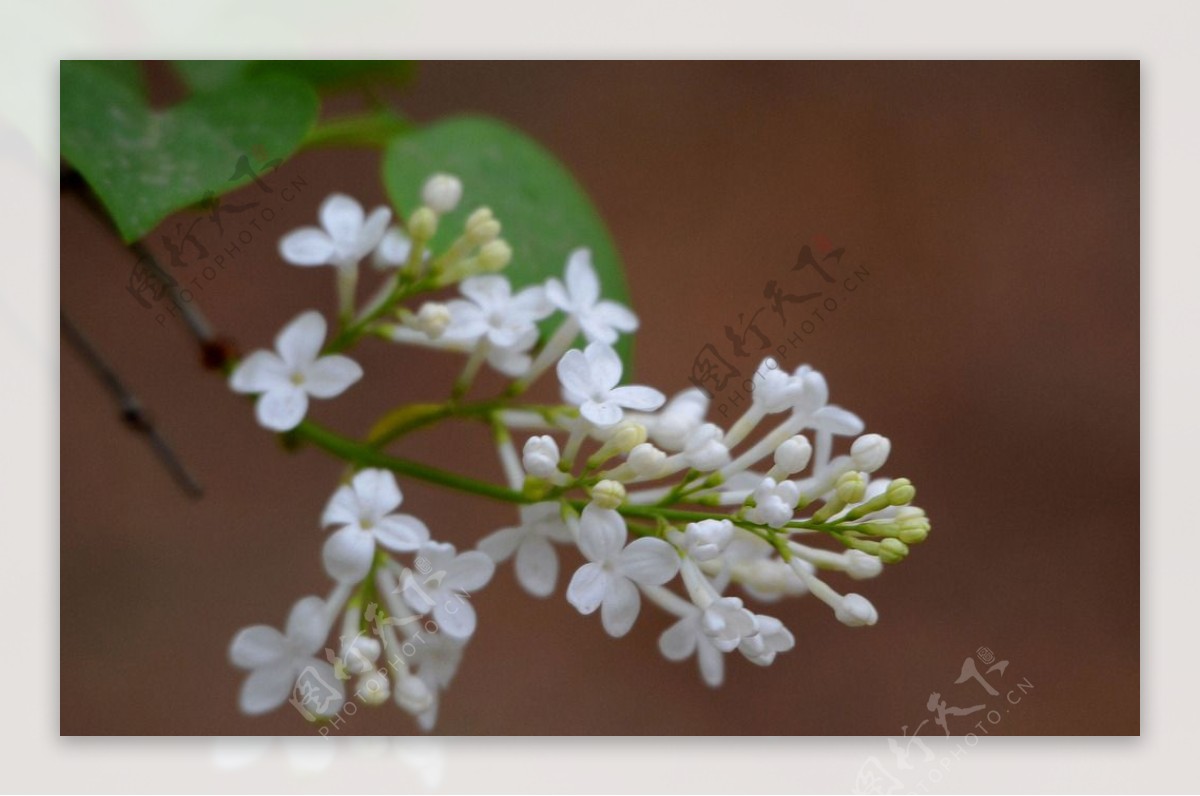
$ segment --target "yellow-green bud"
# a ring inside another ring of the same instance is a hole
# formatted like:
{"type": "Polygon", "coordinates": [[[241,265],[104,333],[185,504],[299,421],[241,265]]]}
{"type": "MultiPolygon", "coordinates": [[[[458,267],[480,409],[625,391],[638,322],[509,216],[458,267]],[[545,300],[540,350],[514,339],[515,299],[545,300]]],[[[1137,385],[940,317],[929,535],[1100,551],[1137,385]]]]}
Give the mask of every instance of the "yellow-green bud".
{"type": "Polygon", "coordinates": [[[431,339],[436,340],[442,336],[452,319],[450,311],[446,304],[435,302],[428,302],[422,305],[415,317],[415,325],[418,330],[424,333],[431,339]]]}
{"type": "Polygon", "coordinates": [[[629,452],[636,446],[647,441],[647,430],[645,426],[638,422],[626,420],[619,423],[606,444],[616,453],[624,454],[629,452]]]}
{"type": "Polygon", "coordinates": [[[424,241],[432,240],[437,230],[437,215],[430,208],[422,206],[412,213],[408,221],[407,228],[410,237],[424,241]]]}
{"type": "Polygon", "coordinates": [[[602,480],[593,487],[591,495],[594,504],[603,509],[616,509],[623,503],[626,497],[625,487],[619,482],[612,480],[602,480]]]}
{"type": "Polygon", "coordinates": [[[512,260],[512,249],[506,241],[497,239],[481,247],[478,257],[479,268],[484,272],[497,272],[503,270],[512,260]]]}
{"type": "Polygon", "coordinates": [[[467,228],[467,238],[473,245],[482,246],[495,240],[499,237],[501,230],[500,222],[493,220],[488,220],[467,228]]]}
{"type": "Polygon", "coordinates": [[[890,504],[894,506],[902,506],[911,502],[915,496],[915,488],[907,478],[899,478],[892,481],[889,485],[886,492],[890,504]]]}
{"type": "Polygon", "coordinates": [[[888,564],[893,564],[903,560],[907,556],[909,551],[907,545],[898,539],[892,538],[886,538],[879,543],[879,556],[881,561],[888,564]]]}
{"type": "Polygon", "coordinates": [[[865,493],[866,483],[861,473],[856,471],[848,471],[840,476],[836,482],[835,489],[838,499],[847,504],[861,501],[865,493]]]}

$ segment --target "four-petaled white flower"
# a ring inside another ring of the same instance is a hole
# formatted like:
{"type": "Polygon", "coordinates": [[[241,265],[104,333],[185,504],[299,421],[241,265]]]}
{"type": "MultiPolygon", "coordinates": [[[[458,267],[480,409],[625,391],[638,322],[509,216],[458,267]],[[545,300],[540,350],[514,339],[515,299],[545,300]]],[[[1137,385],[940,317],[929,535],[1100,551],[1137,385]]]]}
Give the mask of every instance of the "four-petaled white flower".
{"type": "Polygon", "coordinates": [[[545,289],[539,286],[528,287],[513,295],[510,282],[504,277],[496,275],[483,275],[462,280],[460,290],[466,300],[456,299],[446,303],[453,317],[443,336],[447,340],[475,342],[484,337],[494,347],[505,349],[520,347],[527,341],[530,346],[536,339],[536,322],[548,316],[553,310],[545,295],[545,289]]]}
{"type": "Polygon", "coordinates": [[[567,399],[580,407],[580,413],[587,420],[599,427],[608,427],[620,422],[624,415],[623,408],[652,412],[664,403],[666,397],[658,390],[643,386],[618,386],[622,373],[622,362],[611,346],[601,343],[590,343],[585,350],[571,349],[564,354],[556,369],[567,399]]]}
{"type": "Polygon", "coordinates": [[[702,611],[693,605],[693,611],[669,627],[660,635],[658,644],[661,652],[668,660],[681,661],[696,653],[703,681],[714,689],[722,684],[724,677],[724,655],[715,645],[712,638],[703,631],[701,624],[702,611]]]}
{"type": "Polygon", "coordinates": [[[757,613],[755,619],[758,632],[743,639],[738,648],[747,659],[760,666],[767,666],[771,664],[778,653],[788,651],[795,646],[794,635],[776,618],[757,613]]]}
{"type": "Polygon", "coordinates": [[[549,279],[546,284],[546,292],[551,302],[563,312],[575,317],[583,333],[589,342],[600,342],[612,345],[618,338],[620,332],[634,332],[638,326],[638,319],[627,307],[612,301],[600,299],[600,286],[588,249],[580,248],[570,253],[565,274],[565,284],[556,278],[549,279]]]}
{"type": "Polygon", "coordinates": [[[235,392],[260,395],[255,405],[258,422],[268,429],[282,432],[297,427],[307,412],[309,396],[324,399],[336,397],[361,378],[364,372],[356,362],[342,355],[319,356],[326,332],[326,322],[320,313],[310,310],[299,315],[280,332],[275,341],[276,352],[258,350],[246,357],[231,374],[229,384],[235,392]]]}
{"type": "Polygon", "coordinates": [[[319,597],[311,596],[302,599],[294,605],[289,615],[284,634],[272,626],[256,625],[242,629],[232,641],[229,654],[233,665],[251,671],[240,692],[239,705],[242,711],[249,714],[265,713],[283,704],[298,685],[312,690],[303,696],[301,707],[315,715],[333,715],[341,706],[344,696],[343,682],[337,678],[333,665],[317,656],[324,646],[329,630],[330,618],[327,614],[325,602],[319,597]]]}
{"type": "Polygon", "coordinates": [[[554,501],[519,507],[521,525],[513,527],[503,528],[480,540],[478,548],[498,564],[515,554],[515,571],[519,584],[530,594],[537,597],[545,597],[551,594],[555,586],[558,572],[558,559],[551,542],[570,543],[574,539],[561,517],[559,504],[554,501]]]}
{"type": "Polygon", "coordinates": [[[663,449],[676,452],[684,449],[690,437],[703,423],[709,401],[704,392],[696,388],[690,388],[674,395],[661,411],[647,420],[646,424],[650,438],[663,449]]]}
{"type": "Polygon", "coordinates": [[[756,523],[768,525],[773,528],[781,528],[792,519],[794,511],[799,501],[800,493],[798,485],[793,481],[785,480],[777,484],[774,479],[768,477],[761,482],[754,492],[755,507],[746,512],[747,518],[756,523]]]}
{"type": "Polygon", "coordinates": [[[421,614],[431,613],[441,632],[461,641],[473,635],[477,621],[475,612],[469,601],[469,593],[486,585],[494,573],[494,562],[481,551],[467,551],[457,555],[454,546],[447,543],[427,542],[418,550],[416,560],[421,573],[406,572],[401,584],[404,600],[413,610],[421,614]]]}
{"type": "Polygon", "coordinates": [[[579,521],[578,546],[588,562],[576,571],[567,590],[568,601],[583,614],[590,614],[600,607],[603,627],[612,637],[621,637],[630,630],[640,612],[640,595],[637,585],[658,586],[672,579],[679,569],[679,557],[671,545],[658,538],[642,537],[625,546],[627,534],[625,523],[617,511],[589,505],[585,508],[579,521]]]}
{"type": "Polygon", "coordinates": [[[742,600],[736,597],[717,597],[703,611],[701,619],[701,629],[721,652],[729,652],[738,647],[743,640],[757,633],[758,629],[754,614],[744,608],[742,600]]]}
{"type": "Polygon", "coordinates": [[[281,257],[290,264],[306,267],[328,265],[344,268],[354,266],[380,243],[391,219],[391,210],[383,206],[377,208],[365,217],[362,205],[351,197],[335,192],[322,201],[318,213],[321,227],[304,227],[290,232],[281,239],[279,246],[281,257]]]}
{"type": "Polygon", "coordinates": [[[338,488],[325,508],[322,518],[322,526],[337,525],[343,526],[327,539],[323,551],[324,564],[331,577],[344,582],[358,582],[368,573],[374,556],[376,543],[396,552],[413,552],[430,539],[429,530],[422,521],[412,515],[392,513],[401,505],[403,496],[393,474],[387,470],[367,469],[356,474],[350,484],[338,488]]]}

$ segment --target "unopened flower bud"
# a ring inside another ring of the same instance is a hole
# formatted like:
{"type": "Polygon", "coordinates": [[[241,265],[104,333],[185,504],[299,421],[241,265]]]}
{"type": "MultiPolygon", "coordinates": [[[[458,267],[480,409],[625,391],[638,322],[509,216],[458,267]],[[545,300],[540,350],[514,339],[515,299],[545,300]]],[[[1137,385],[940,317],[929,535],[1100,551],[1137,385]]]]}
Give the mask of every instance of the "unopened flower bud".
{"type": "Polygon", "coordinates": [[[898,529],[896,536],[903,542],[910,545],[922,543],[927,537],[931,527],[927,517],[922,509],[915,507],[900,508],[896,516],[896,522],[898,529]]]}
{"type": "Polygon", "coordinates": [[[478,257],[478,262],[480,270],[487,273],[493,273],[503,270],[512,260],[512,249],[506,241],[497,239],[492,241],[481,247],[478,257]]]}
{"type": "Polygon", "coordinates": [[[342,651],[341,658],[347,672],[351,674],[361,674],[373,668],[381,653],[381,643],[376,639],[363,636],[356,636],[342,651]]]}
{"type": "Polygon", "coordinates": [[[909,551],[907,545],[899,539],[895,538],[885,538],[879,544],[880,553],[879,557],[882,562],[888,564],[892,564],[899,563],[907,556],[909,551]]]}
{"type": "Polygon", "coordinates": [[[560,456],[559,449],[556,441],[548,435],[534,436],[526,441],[523,451],[523,465],[526,471],[531,475],[542,478],[548,478],[556,473],[560,456]]]}
{"type": "Polygon", "coordinates": [[[890,452],[891,444],[889,439],[877,434],[866,434],[855,440],[851,447],[851,458],[854,465],[857,469],[867,472],[874,472],[883,466],[890,452]]]}
{"type": "Polygon", "coordinates": [[[863,498],[866,488],[866,482],[861,473],[853,470],[842,474],[836,481],[835,489],[838,499],[847,504],[859,502],[863,498]]]}
{"type": "Polygon", "coordinates": [[[813,449],[807,438],[802,435],[797,435],[780,444],[774,455],[775,464],[789,475],[802,471],[809,463],[813,449]]]}
{"type": "Polygon", "coordinates": [[[426,684],[419,678],[407,673],[403,673],[398,677],[394,692],[396,704],[402,709],[412,714],[418,714],[428,709],[433,703],[433,695],[426,684]]]}
{"type": "Polygon", "coordinates": [[[494,220],[494,215],[489,207],[484,206],[477,209],[470,214],[464,227],[469,231],[475,225],[489,221],[494,220]]]}
{"type": "Polygon", "coordinates": [[[661,472],[667,457],[665,452],[659,449],[650,443],[645,442],[634,447],[630,452],[627,458],[627,462],[639,477],[648,478],[657,477],[661,472]]]}
{"type": "Polygon", "coordinates": [[[425,302],[416,314],[415,327],[433,340],[439,339],[449,325],[452,319],[451,313],[447,305],[439,302],[425,302]]]}
{"type": "Polygon", "coordinates": [[[378,671],[369,671],[358,680],[355,695],[364,703],[370,706],[378,706],[384,704],[390,696],[390,685],[386,676],[378,671]]]}
{"type": "Polygon", "coordinates": [[[848,550],[843,555],[846,574],[853,579],[860,580],[872,578],[880,574],[883,568],[883,562],[877,557],[860,550],[848,550]]]}
{"type": "Polygon", "coordinates": [[[853,627],[874,625],[878,619],[878,614],[875,608],[866,598],[856,594],[848,594],[843,596],[839,606],[835,610],[835,616],[839,621],[848,626],[853,627]]]}
{"type": "Polygon", "coordinates": [[[626,420],[619,423],[605,445],[611,446],[611,450],[616,453],[623,454],[630,452],[635,447],[647,441],[647,431],[645,426],[638,422],[626,420]]]}
{"type": "Polygon", "coordinates": [[[493,241],[498,238],[501,230],[501,224],[494,218],[491,209],[484,207],[476,210],[469,217],[466,223],[465,230],[467,238],[472,244],[481,246],[493,241]]]}
{"type": "Polygon", "coordinates": [[[437,230],[437,216],[430,208],[422,206],[413,212],[407,222],[407,230],[411,238],[427,241],[433,238],[437,230]]]}
{"type": "Polygon", "coordinates": [[[719,556],[732,538],[733,528],[731,521],[727,520],[706,519],[699,522],[687,524],[685,532],[685,545],[689,556],[699,562],[711,560],[719,556]]]}
{"type": "Polygon", "coordinates": [[[462,184],[458,178],[447,174],[435,174],[428,179],[422,188],[422,201],[436,213],[441,214],[451,213],[457,206],[462,196],[462,184]]]}
{"type": "Polygon", "coordinates": [[[915,488],[907,478],[899,478],[892,481],[889,485],[886,492],[890,504],[894,506],[901,506],[909,503],[915,498],[915,488]]]}
{"type": "Polygon", "coordinates": [[[616,509],[623,503],[626,497],[625,487],[619,482],[607,479],[598,482],[592,489],[591,496],[593,504],[603,509],[616,509]]]}

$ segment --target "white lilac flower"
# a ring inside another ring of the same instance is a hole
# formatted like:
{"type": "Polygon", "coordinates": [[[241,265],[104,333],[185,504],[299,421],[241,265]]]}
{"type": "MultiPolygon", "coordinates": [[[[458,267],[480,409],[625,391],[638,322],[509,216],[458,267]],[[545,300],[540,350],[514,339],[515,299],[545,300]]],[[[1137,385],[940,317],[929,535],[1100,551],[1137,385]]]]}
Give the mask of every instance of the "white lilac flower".
{"type": "Polygon", "coordinates": [[[803,377],[790,374],[781,369],[773,358],[767,357],[759,368],[763,373],[760,381],[755,385],[752,399],[752,403],[768,414],[790,410],[800,401],[805,389],[805,383],[803,377]]]}
{"type": "Polygon", "coordinates": [[[257,350],[241,361],[230,376],[229,385],[235,392],[259,395],[256,405],[256,414],[259,424],[274,431],[288,431],[300,424],[307,411],[309,397],[324,399],[336,397],[362,377],[362,369],[356,362],[342,355],[319,356],[326,333],[326,322],[320,313],[310,310],[299,315],[278,334],[275,341],[276,352],[257,350]]]}
{"type": "Polygon", "coordinates": [[[877,434],[867,434],[857,438],[851,446],[851,458],[855,467],[859,470],[870,473],[880,469],[886,461],[891,449],[890,439],[877,434]]]}
{"type": "Polygon", "coordinates": [[[535,597],[546,597],[553,592],[558,576],[558,558],[552,543],[569,543],[574,541],[570,531],[562,520],[558,503],[546,502],[519,507],[520,525],[501,529],[480,540],[477,547],[497,564],[515,555],[515,569],[517,580],[524,590],[535,597]]]}
{"type": "Polygon", "coordinates": [[[319,597],[311,596],[299,600],[290,611],[284,634],[269,625],[256,625],[242,629],[233,639],[229,654],[233,665],[251,671],[240,692],[239,705],[242,711],[249,714],[261,714],[280,706],[292,695],[301,675],[305,675],[306,686],[316,686],[318,690],[305,699],[303,707],[316,715],[334,715],[344,699],[344,688],[331,664],[316,656],[324,647],[330,624],[325,602],[319,597]]]}
{"type": "Polygon", "coordinates": [[[792,519],[794,511],[799,501],[800,493],[798,485],[793,481],[785,480],[777,484],[773,478],[765,478],[754,492],[755,507],[746,511],[747,518],[756,523],[768,525],[773,528],[781,528],[792,519]]]}
{"type": "Polygon", "coordinates": [[[579,327],[589,342],[615,343],[621,332],[634,332],[638,326],[638,319],[629,309],[615,302],[600,299],[600,284],[591,261],[591,255],[588,249],[580,248],[570,253],[565,273],[565,284],[554,277],[547,281],[546,292],[551,302],[562,311],[576,319],[579,327]]]}
{"type": "Polygon", "coordinates": [[[379,244],[391,219],[391,210],[381,205],[365,217],[362,205],[351,197],[335,192],[322,201],[318,213],[321,227],[304,227],[290,232],[281,239],[279,248],[282,259],[294,265],[307,267],[325,265],[347,268],[355,265],[379,244]]]}
{"type": "Polygon", "coordinates": [[[465,643],[444,633],[423,633],[418,640],[410,641],[416,650],[411,663],[415,670],[415,675],[424,685],[430,698],[428,706],[417,713],[418,724],[424,732],[430,732],[436,724],[439,705],[439,692],[447,688],[456,673],[462,657],[465,643]]]}
{"type": "Polygon", "coordinates": [[[691,436],[702,424],[710,401],[703,391],[695,388],[690,388],[675,395],[660,412],[648,419],[646,423],[650,439],[663,449],[674,452],[682,451],[691,436]]]}
{"type": "Polygon", "coordinates": [[[421,614],[431,613],[441,632],[463,641],[472,635],[476,626],[476,614],[469,602],[469,593],[486,585],[494,573],[494,563],[485,553],[477,551],[467,551],[457,555],[453,544],[426,542],[417,553],[417,560],[421,571],[431,573],[418,579],[416,574],[409,571],[401,584],[405,601],[413,610],[421,614]]]}
{"type": "Polygon", "coordinates": [[[686,527],[684,535],[684,546],[687,553],[693,560],[700,562],[707,561],[718,558],[732,539],[734,527],[730,520],[707,519],[694,523],[689,523],[686,527]]]}
{"type": "Polygon", "coordinates": [[[394,552],[414,552],[430,539],[429,530],[422,521],[411,515],[393,513],[402,503],[402,494],[393,474],[387,470],[365,469],[354,476],[350,485],[340,486],[329,501],[322,516],[322,526],[341,525],[327,540],[322,551],[326,571],[336,580],[346,582],[359,582],[369,571],[377,543],[394,552]]]}
{"type": "Polygon", "coordinates": [[[536,338],[536,322],[548,316],[554,310],[546,298],[544,289],[539,286],[528,287],[513,295],[511,285],[506,278],[496,275],[485,275],[464,279],[460,285],[460,290],[466,300],[458,299],[448,302],[452,319],[443,336],[448,340],[475,342],[484,338],[493,346],[503,349],[511,349],[528,340],[530,347],[536,338]]]}
{"type": "Polygon", "coordinates": [[[717,649],[723,652],[729,652],[738,647],[745,638],[755,635],[758,631],[755,615],[745,608],[741,599],[736,597],[718,597],[703,608],[700,624],[701,629],[709,638],[717,649]]]}
{"type": "Polygon", "coordinates": [[[558,364],[557,371],[567,399],[579,406],[581,415],[596,426],[605,427],[614,425],[622,420],[625,408],[640,411],[653,411],[663,404],[665,396],[657,390],[643,386],[618,386],[622,373],[622,364],[616,352],[608,345],[601,343],[590,343],[584,351],[573,349],[566,352],[558,364]]]}
{"type": "Polygon", "coordinates": [[[679,558],[674,548],[663,540],[649,537],[636,539],[626,547],[627,529],[618,511],[590,506],[585,508],[579,521],[579,548],[588,562],[576,571],[567,590],[568,601],[583,614],[590,614],[600,608],[603,627],[613,637],[623,637],[631,628],[640,612],[640,596],[637,585],[658,586],[672,579],[679,569],[679,558]]]}
{"type": "Polygon", "coordinates": [[[793,634],[776,618],[757,613],[755,617],[758,632],[753,635],[743,638],[738,648],[745,657],[756,664],[762,666],[770,665],[778,652],[785,652],[796,646],[793,634]]]}
{"type": "Polygon", "coordinates": [[[722,684],[724,677],[724,656],[701,627],[701,610],[691,605],[692,611],[665,630],[659,637],[658,645],[661,652],[668,660],[681,661],[695,653],[703,680],[709,686],[715,688],[722,684]]]}
{"type": "Polygon", "coordinates": [[[707,423],[702,425],[691,434],[684,449],[684,454],[691,467],[703,472],[709,472],[717,470],[729,463],[730,459],[729,449],[724,443],[725,433],[718,425],[707,423]]]}
{"type": "Polygon", "coordinates": [[[529,438],[524,445],[522,461],[525,471],[531,475],[542,478],[549,478],[557,474],[560,455],[559,448],[554,438],[546,434],[529,438]]]}

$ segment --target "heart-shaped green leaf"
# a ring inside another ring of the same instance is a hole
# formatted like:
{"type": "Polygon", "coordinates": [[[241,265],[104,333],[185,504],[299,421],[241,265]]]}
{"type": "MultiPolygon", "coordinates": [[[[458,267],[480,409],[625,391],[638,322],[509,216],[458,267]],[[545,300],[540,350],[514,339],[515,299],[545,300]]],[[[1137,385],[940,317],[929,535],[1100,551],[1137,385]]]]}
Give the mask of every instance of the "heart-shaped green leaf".
{"type": "Polygon", "coordinates": [[[254,171],[269,163],[286,158],[296,150],[317,119],[317,96],[307,84],[290,76],[274,75],[235,84],[228,88],[195,97],[165,111],[152,110],[134,88],[93,64],[63,61],[61,81],[61,149],[64,158],[80,172],[106,208],[126,242],[141,238],[172,212],[235,189],[255,179],[254,171]]]}
{"type": "MultiPolygon", "coordinates": [[[[513,248],[513,258],[505,273],[516,287],[538,283],[553,275],[561,279],[569,252],[578,247],[590,247],[604,296],[629,306],[629,295],[618,254],[602,219],[581,187],[558,160],[529,137],[496,120],[475,116],[449,119],[393,140],[384,157],[384,180],[390,199],[402,216],[420,204],[421,187],[428,176],[441,171],[460,177],[465,194],[458,210],[440,220],[434,246],[443,249],[462,233],[467,215],[479,206],[489,206],[503,225],[503,236],[513,248]]],[[[630,336],[623,335],[617,347],[625,363],[626,376],[632,375],[630,336]]]]}

